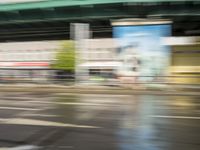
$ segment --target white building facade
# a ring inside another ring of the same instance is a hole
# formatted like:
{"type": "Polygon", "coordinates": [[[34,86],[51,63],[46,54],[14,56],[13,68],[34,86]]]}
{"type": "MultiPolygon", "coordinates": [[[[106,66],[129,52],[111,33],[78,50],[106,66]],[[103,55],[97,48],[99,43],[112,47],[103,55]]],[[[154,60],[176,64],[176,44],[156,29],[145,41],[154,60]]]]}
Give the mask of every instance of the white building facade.
{"type": "Polygon", "coordinates": [[[118,69],[121,63],[120,59],[118,57],[117,52],[118,46],[115,39],[110,38],[107,38],[103,39],[86,39],[81,42],[83,43],[81,52],[79,54],[79,58],[81,63],[79,64],[81,69],[84,70],[85,74],[84,75],[88,77],[86,78],[91,78],[92,76],[111,77],[112,79],[112,75],[116,73],[117,67],[118,69]]]}
{"type": "Polygon", "coordinates": [[[60,45],[60,41],[37,41],[35,42],[22,42],[4,43],[0,43],[0,77],[3,78],[15,78],[17,77],[23,79],[27,78],[38,79],[44,79],[51,74],[50,66],[51,62],[55,60],[56,52],[60,45]]]}

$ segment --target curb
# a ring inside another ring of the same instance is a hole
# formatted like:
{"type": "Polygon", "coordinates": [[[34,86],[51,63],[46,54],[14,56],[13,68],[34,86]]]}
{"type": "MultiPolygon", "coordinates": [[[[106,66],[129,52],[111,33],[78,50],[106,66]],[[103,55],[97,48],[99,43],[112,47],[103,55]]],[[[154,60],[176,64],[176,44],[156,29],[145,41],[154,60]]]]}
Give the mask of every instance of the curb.
{"type": "Polygon", "coordinates": [[[73,86],[59,86],[39,85],[35,85],[33,86],[0,86],[0,92],[39,92],[54,93],[73,94],[105,94],[124,95],[137,95],[135,94],[142,95],[140,94],[147,95],[169,95],[176,96],[180,95],[185,96],[200,96],[200,92],[196,91],[186,90],[174,90],[166,89],[162,90],[150,89],[128,89],[117,87],[85,87],[77,86],[79,87],[73,86]]]}

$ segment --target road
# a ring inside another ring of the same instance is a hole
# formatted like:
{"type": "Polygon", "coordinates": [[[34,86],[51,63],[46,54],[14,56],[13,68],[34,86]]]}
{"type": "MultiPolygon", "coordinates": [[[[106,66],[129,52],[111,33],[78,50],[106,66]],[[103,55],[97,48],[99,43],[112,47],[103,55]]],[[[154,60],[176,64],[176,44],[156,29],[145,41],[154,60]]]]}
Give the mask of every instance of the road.
{"type": "Polygon", "coordinates": [[[64,149],[69,150],[200,150],[200,96],[182,96],[130,95],[116,95],[90,94],[72,95],[44,92],[0,92],[0,150],[32,150],[36,149],[47,150],[60,150],[64,149]]]}

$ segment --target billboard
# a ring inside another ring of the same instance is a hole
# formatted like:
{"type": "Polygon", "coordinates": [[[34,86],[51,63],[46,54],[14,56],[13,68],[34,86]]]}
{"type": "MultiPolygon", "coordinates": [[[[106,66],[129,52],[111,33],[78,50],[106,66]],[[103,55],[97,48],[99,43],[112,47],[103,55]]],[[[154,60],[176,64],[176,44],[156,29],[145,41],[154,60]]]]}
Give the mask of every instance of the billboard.
{"type": "Polygon", "coordinates": [[[114,25],[113,30],[114,38],[116,38],[119,44],[118,55],[119,60],[122,62],[117,71],[118,74],[122,76],[138,76],[137,80],[142,81],[155,81],[159,76],[163,76],[167,75],[167,71],[169,66],[170,58],[170,47],[162,44],[162,37],[167,37],[171,35],[171,24],[167,23],[160,23],[162,22],[157,23],[153,22],[149,23],[141,22],[138,24],[123,23],[122,25],[114,25]]]}

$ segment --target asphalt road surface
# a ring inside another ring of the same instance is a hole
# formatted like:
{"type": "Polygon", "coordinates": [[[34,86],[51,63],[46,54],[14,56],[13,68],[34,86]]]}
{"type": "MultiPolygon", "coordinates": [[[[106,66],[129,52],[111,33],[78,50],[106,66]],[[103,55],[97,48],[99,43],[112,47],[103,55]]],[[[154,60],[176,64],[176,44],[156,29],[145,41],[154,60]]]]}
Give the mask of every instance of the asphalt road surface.
{"type": "Polygon", "coordinates": [[[50,93],[20,92],[0,92],[0,150],[60,150],[64,149],[69,150],[200,150],[200,97],[196,96],[171,96],[137,95],[99,95],[93,94],[71,95],[50,93]]]}

